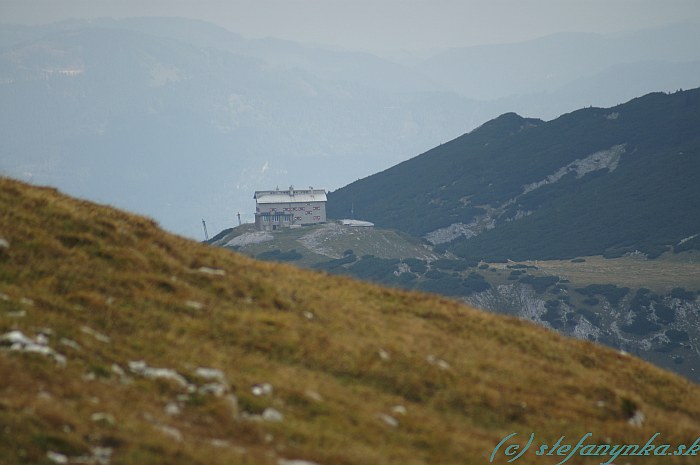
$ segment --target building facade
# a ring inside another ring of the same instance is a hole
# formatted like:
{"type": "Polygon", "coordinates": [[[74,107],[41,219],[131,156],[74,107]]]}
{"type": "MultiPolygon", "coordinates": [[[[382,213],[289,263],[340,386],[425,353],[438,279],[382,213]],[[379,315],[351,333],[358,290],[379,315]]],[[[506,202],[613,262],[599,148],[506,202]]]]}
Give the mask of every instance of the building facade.
{"type": "Polygon", "coordinates": [[[291,227],[322,223],[326,223],[326,193],[324,189],[295,189],[291,185],[288,190],[256,191],[254,195],[256,202],[255,222],[257,230],[275,230],[282,227],[291,227]]]}

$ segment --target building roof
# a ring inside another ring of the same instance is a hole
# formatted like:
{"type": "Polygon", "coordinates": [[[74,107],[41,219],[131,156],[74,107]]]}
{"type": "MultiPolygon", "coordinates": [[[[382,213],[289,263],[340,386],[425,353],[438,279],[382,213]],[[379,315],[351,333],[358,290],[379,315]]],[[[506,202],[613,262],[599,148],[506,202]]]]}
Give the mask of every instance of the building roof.
{"type": "Polygon", "coordinates": [[[353,227],[373,227],[374,223],[367,221],[348,219],[343,219],[339,221],[341,225],[353,227]]]}
{"type": "Polygon", "coordinates": [[[327,201],[326,193],[324,189],[302,189],[298,190],[291,188],[287,190],[255,191],[254,198],[258,204],[292,203],[300,203],[323,202],[327,201]]]}

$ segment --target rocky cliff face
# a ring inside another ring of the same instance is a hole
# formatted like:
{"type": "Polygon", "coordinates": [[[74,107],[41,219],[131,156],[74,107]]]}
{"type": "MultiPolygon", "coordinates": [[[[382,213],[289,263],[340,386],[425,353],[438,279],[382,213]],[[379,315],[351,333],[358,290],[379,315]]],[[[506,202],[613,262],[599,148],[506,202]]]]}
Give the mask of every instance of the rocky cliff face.
{"type": "Polygon", "coordinates": [[[516,282],[511,284],[502,284],[464,298],[465,301],[477,307],[499,313],[511,314],[574,337],[599,342],[616,348],[682,374],[695,381],[700,381],[700,325],[700,299],[671,294],[660,296],[639,291],[635,294],[629,294],[615,304],[601,298],[597,309],[577,308],[563,299],[552,300],[550,296],[539,294],[529,285],[516,282]]]}

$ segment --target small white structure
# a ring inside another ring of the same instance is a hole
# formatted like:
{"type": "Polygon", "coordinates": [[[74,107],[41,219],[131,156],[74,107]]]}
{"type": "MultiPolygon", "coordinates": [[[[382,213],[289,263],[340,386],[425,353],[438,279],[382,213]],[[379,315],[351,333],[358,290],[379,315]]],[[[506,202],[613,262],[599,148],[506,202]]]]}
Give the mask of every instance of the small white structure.
{"type": "Polygon", "coordinates": [[[342,219],[344,220],[339,220],[339,223],[344,226],[355,227],[363,227],[367,228],[370,227],[374,227],[374,223],[366,221],[357,220],[349,219],[342,219]]]}
{"type": "Polygon", "coordinates": [[[267,191],[256,191],[254,195],[256,202],[255,222],[257,230],[275,230],[281,227],[292,227],[326,222],[326,203],[327,199],[325,190],[312,188],[299,190],[290,185],[289,190],[280,191],[279,189],[267,191]]]}

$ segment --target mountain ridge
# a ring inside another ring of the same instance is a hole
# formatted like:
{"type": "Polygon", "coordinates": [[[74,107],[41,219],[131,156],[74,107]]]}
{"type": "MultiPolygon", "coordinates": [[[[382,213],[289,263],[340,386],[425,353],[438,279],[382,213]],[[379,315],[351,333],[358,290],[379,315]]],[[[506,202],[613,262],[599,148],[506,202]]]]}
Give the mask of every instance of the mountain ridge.
{"type": "Polygon", "coordinates": [[[700,149],[697,127],[700,122],[700,89],[672,93],[651,93],[612,108],[584,108],[545,123],[535,120],[526,120],[510,113],[485,124],[480,128],[389,169],[329,193],[329,217],[345,217],[352,203],[358,216],[382,227],[396,228],[417,236],[424,236],[461,256],[472,259],[503,260],[550,259],[602,254],[612,257],[639,250],[653,257],[700,230],[696,217],[698,189],[693,179],[700,171],[697,154],[700,149]]]}

